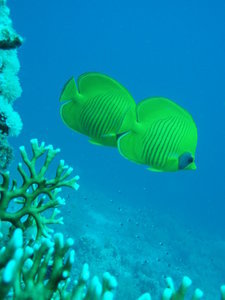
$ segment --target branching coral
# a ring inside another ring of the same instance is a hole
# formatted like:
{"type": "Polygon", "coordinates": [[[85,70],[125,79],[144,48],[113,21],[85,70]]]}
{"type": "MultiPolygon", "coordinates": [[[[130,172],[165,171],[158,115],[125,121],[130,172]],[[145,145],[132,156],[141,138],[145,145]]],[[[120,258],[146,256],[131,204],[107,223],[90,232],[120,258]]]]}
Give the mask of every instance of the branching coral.
{"type": "Polygon", "coordinates": [[[11,294],[14,299],[74,299],[78,300],[89,299],[112,299],[114,294],[110,291],[116,287],[116,280],[108,273],[104,274],[102,284],[95,276],[88,286],[89,274],[89,269],[87,264],[84,265],[79,279],[74,284],[71,291],[67,291],[69,280],[71,267],[74,261],[74,250],[71,249],[73,243],[73,239],[68,239],[64,242],[63,234],[56,233],[53,238],[46,224],[58,223],[62,223],[62,218],[57,219],[55,218],[59,211],[55,208],[65,202],[61,197],[57,196],[60,191],[62,186],[78,189],[78,176],[69,179],[73,169],[69,167],[61,160],[57,168],[55,177],[51,179],[46,179],[46,173],[50,164],[59,151],[51,146],[46,146],[43,142],[39,145],[37,139],[31,140],[32,152],[32,156],[30,160],[25,147],[20,147],[21,156],[28,171],[27,173],[22,163],[19,163],[18,170],[22,178],[22,182],[19,188],[15,179],[10,186],[10,174],[7,172],[2,174],[2,182],[0,186],[0,220],[10,222],[15,229],[10,240],[7,245],[2,247],[0,254],[0,298],[2,299],[11,294]],[[23,240],[23,230],[29,229],[34,223],[37,228],[36,240],[23,240]],[[15,202],[21,206],[18,210],[12,211],[8,208],[11,202],[15,202]],[[45,155],[43,166],[37,171],[37,161],[45,155]],[[43,217],[43,213],[52,207],[53,212],[50,218],[43,217]],[[23,221],[24,216],[28,217],[23,221]]]}
{"type": "Polygon", "coordinates": [[[88,286],[88,282],[90,275],[88,265],[84,264],[81,274],[78,280],[74,282],[73,286],[71,291],[67,291],[71,268],[74,261],[75,252],[70,248],[73,244],[73,239],[68,239],[64,242],[63,235],[58,233],[54,235],[54,241],[47,238],[43,238],[33,244],[33,246],[23,246],[23,237],[21,229],[16,229],[13,234],[7,246],[2,248],[0,255],[0,299],[6,299],[6,296],[16,299],[29,300],[27,299],[40,300],[60,299],[65,300],[89,300],[93,299],[100,300],[102,299],[107,300],[113,299],[113,291],[117,284],[115,278],[108,273],[104,273],[102,284],[96,276],[91,281],[88,286]]]}
{"type": "MultiPolygon", "coordinates": [[[[70,238],[64,241],[63,235],[58,233],[54,235],[53,241],[47,238],[42,238],[31,246],[23,246],[23,235],[21,229],[16,229],[13,234],[6,247],[3,247],[0,252],[0,299],[21,299],[26,300],[30,299],[37,300],[114,300],[114,292],[117,285],[116,279],[107,272],[103,274],[102,283],[96,275],[90,280],[89,264],[84,264],[79,278],[68,288],[70,281],[70,271],[74,263],[75,253],[71,248],[74,242],[70,238]]],[[[187,299],[188,289],[191,285],[191,281],[188,277],[184,277],[180,286],[176,291],[174,284],[171,278],[167,278],[167,287],[163,292],[161,300],[183,300],[187,299]]],[[[196,288],[191,298],[193,300],[200,300],[203,296],[203,292],[196,288]]],[[[150,293],[145,293],[137,300],[151,300],[150,293]]],[[[221,299],[225,300],[225,286],[221,286],[221,299]]],[[[0,232],[0,239],[3,237],[0,232]]]]}
{"type": "MultiPolygon", "coordinates": [[[[79,278],[74,283],[70,283],[71,277],[70,272],[74,263],[75,253],[72,247],[74,241],[70,238],[65,241],[62,233],[51,234],[47,225],[54,223],[62,223],[62,218],[56,219],[58,212],[56,207],[63,204],[64,200],[58,194],[62,186],[78,189],[78,176],[71,178],[72,169],[61,160],[56,170],[55,178],[49,179],[45,176],[51,163],[59,151],[51,146],[46,146],[35,139],[31,140],[32,154],[30,160],[25,147],[19,147],[24,164],[19,163],[18,170],[23,182],[18,186],[15,179],[10,185],[10,176],[8,172],[2,174],[2,182],[0,186],[0,219],[11,224],[11,230],[4,236],[0,229],[0,299],[49,300],[114,300],[114,291],[117,285],[116,279],[107,272],[103,274],[102,282],[96,275],[90,281],[90,274],[88,264],[84,264],[79,278]],[[31,239],[22,232],[36,226],[37,232],[35,239],[31,239]],[[21,208],[11,210],[9,206],[11,202],[19,204],[21,208]],[[52,215],[48,218],[43,215],[48,209],[53,209],[52,215]],[[44,158],[41,168],[37,168],[40,157],[44,158]]],[[[167,288],[163,291],[162,300],[182,300],[187,299],[187,292],[192,280],[185,276],[179,288],[175,289],[172,278],[167,278],[167,288]]],[[[203,292],[196,288],[191,299],[198,300],[202,298],[203,292]]],[[[150,293],[145,293],[137,300],[151,300],[150,293]]],[[[221,286],[221,299],[225,300],[225,286],[221,286]]]]}
{"type": "Polygon", "coordinates": [[[0,172],[6,169],[8,165],[8,164],[13,158],[13,152],[12,148],[9,145],[7,139],[6,139],[0,135],[0,172]]]}
{"type": "Polygon", "coordinates": [[[77,189],[79,186],[77,182],[79,176],[69,179],[73,169],[64,164],[64,160],[61,160],[57,169],[55,178],[49,179],[46,178],[46,172],[50,164],[56,155],[61,150],[55,149],[51,146],[46,146],[42,142],[39,146],[37,139],[31,140],[32,152],[32,158],[29,160],[25,147],[20,147],[20,150],[23,161],[29,171],[27,175],[22,163],[19,163],[18,170],[22,178],[22,184],[18,187],[16,180],[13,180],[12,185],[10,185],[10,176],[9,172],[3,173],[1,175],[3,179],[2,183],[0,185],[0,219],[10,222],[15,227],[24,230],[28,227],[34,224],[37,228],[37,234],[36,238],[43,236],[48,237],[50,230],[46,225],[51,224],[62,223],[62,218],[57,219],[56,217],[59,212],[60,211],[55,208],[65,203],[65,200],[57,195],[61,191],[60,187],[65,186],[77,189]],[[37,172],[37,160],[46,154],[45,160],[41,169],[37,172]],[[18,203],[21,207],[17,210],[9,211],[8,208],[11,202],[18,203]],[[53,209],[52,215],[48,218],[43,215],[43,213],[51,208],[53,209]],[[26,215],[26,220],[23,219],[26,215]]]}

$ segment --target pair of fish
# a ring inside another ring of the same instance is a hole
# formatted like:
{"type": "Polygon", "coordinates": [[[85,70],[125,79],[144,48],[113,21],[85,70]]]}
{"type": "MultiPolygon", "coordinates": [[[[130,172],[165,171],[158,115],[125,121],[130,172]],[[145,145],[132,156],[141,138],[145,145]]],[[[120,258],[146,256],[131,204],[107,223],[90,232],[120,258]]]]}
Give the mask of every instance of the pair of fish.
{"type": "Polygon", "coordinates": [[[197,143],[197,129],[192,117],[188,112],[178,105],[170,100],[162,97],[156,97],[145,99],[136,105],[135,101],[129,92],[119,83],[115,80],[105,75],[98,73],[85,73],[78,78],[77,86],[73,77],[65,84],[59,100],[63,103],[60,110],[61,118],[68,127],[75,131],[90,137],[90,142],[94,144],[117,147],[122,156],[136,163],[147,165],[151,171],[167,171],[190,170],[196,169],[195,160],[195,154],[197,143]]]}

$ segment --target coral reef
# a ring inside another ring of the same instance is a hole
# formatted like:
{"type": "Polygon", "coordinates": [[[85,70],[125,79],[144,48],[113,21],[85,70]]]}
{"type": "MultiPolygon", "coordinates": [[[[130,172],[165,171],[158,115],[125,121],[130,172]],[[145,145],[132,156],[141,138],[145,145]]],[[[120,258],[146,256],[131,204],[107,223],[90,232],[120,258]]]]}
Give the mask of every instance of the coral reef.
{"type": "Polygon", "coordinates": [[[36,240],[42,236],[48,237],[50,230],[47,225],[50,224],[57,224],[62,223],[62,218],[55,219],[59,212],[57,207],[65,203],[66,200],[57,195],[61,191],[60,187],[65,186],[77,189],[79,186],[77,182],[79,175],[69,180],[68,177],[72,174],[73,169],[64,164],[64,160],[61,160],[57,169],[55,178],[51,179],[47,179],[45,175],[51,162],[60,150],[58,149],[54,149],[51,145],[47,146],[42,142],[39,146],[37,139],[31,140],[32,152],[32,157],[30,160],[24,146],[20,147],[21,156],[25,165],[29,171],[28,175],[22,163],[18,163],[18,171],[22,178],[21,186],[18,186],[17,181],[14,179],[11,186],[10,181],[10,176],[9,172],[2,173],[1,175],[3,179],[0,188],[1,201],[0,204],[0,219],[11,223],[16,228],[20,228],[23,230],[31,226],[36,228],[36,240]],[[46,155],[45,160],[41,168],[37,172],[37,160],[46,155]],[[16,211],[16,209],[9,211],[9,206],[14,204],[20,205],[16,211]],[[42,214],[48,210],[53,209],[51,216],[46,217],[42,214]]]}
{"type": "MultiPolygon", "coordinates": [[[[23,246],[23,237],[22,230],[17,228],[14,232],[6,247],[2,248],[0,254],[0,295],[1,299],[6,299],[6,297],[12,297],[15,299],[39,299],[43,300],[48,299],[75,299],[79,300],[84,299],[112,299],[113,295],[111,291],[116,287],[116,280],[108,273],[103,274],[103,280],[102,284],[97,277],[94,277],[88,287],[86,288],[89,277],[89,268],[87,264],[83,266],[81,274],[78,280],[74,283],[71,291],[66,291],[69,283],[70,270],[74,261],[75,252],[71,248],[73,241],[71,238],[64,241],[62,233],[58,233],[54,235],[54,240],[43,238],[36,242],[31,246],[23,246]]],[[[3,238],[1,233],[0,238],[3,238]]]]}
{"type": "Polygon", "coordinates": [[[0,236],[3,244],[0,253],[0,294],[1,300],[11,296],[16,299],[112,299],[113,295],[112,291],[117,285],[115,278],[106,272],[103,276],[102,284],[96,275],[87,286],[90,274],[88,265],[84,264],[80,277],[73,285],[72,290],[66,291],[69,284],[70,270],[74,260],[73,240],[70,238],[65,241],[63,235],[59,233],[52,235],[53,230],[46,226],[50,224],[62,224],[62,218],[56,219],[59,211],[56,207],[65,203],[65,200],[59,196],[57,196],[63,186],[72,188],[76,190],[80,187],[77,182],[79,176],[69,178],[73,170],[61,160],[57,168],[55,177],[51,179],[47,179],[46,174],[50,164],[56,155],[61,150],[55,149],[51,146],[46,146],[42,142],[39,146],[37,139],[31,140],[32,152],[32,156],[30,160],[25,147],[19,147],[23,161],[30,173],[27,175],[21,162],[18,165],[18,170],[22,178],[22,182],[20,186],[17,185],[17,181],[13,180],[11,185],[9,172],[2,173],[2,182],[0,185],[0,218],[4,224],[6,221],[10,226],[10,230],[4,235],[1,231],[0,236]],[[45,155],[44,162],[38,172],[36,166],[38,159],[45,155]],[[47,218],[44,215],[49,209],[53,209],[51,216],[47,218]],[[32,235],[26,233],[30,228],[32,232],[32,235]],[[16,205],[14,207],[11,202],[16,205]]]}
{"type": "MultiPolygon", "coordinates": [[[[32,156],[30,160],[25,147],[19,147],[24,165],[20,162],[17,168],[22,178],[22,182],[19,186],[16,180],[10,181],[9,171],[2,174],[2,182],[0,186],[0,217],[2,225],[7,223],[10,227],[6,230],[0,229],[0,241],[1,245],[0,256],[0,299],[34,299],[97,300],[109,300],[114,299],[114,292],[117,286],[117,280],[107,272],[103,273],[102,283],[96,275],[90,280],[89,265],[84,263],[79,279],[71,284],[71,270],[75,257],[75,253],[73,249],[73,239],[69,238],[65,240],[62,233],[53,234],[53,230],[46,225],[62,223],[62,219],[55,218],[59,211],[56,207],[64,204],[65,200],[57,196],[63,186],[78,189],[78,176],[71,178],[72,169],[61,160],[56,170],[55,178],[48,179],[46,174],[51,163],[59,151],[51,146],[46,146],[35,139],[31,141],[32,151],[32,156]],[[50,217],[44,216],[50,209],[54,209],[50,217]],[[43,163],[36,171],[39,159],[43,159],[43,163]],[[26,234],[30,228],[34,235],[26,234]],[[25,166],[29,173],[25,171],[25,166]]],[[[186,299],[188,289],[192,282],[188,277],[184,277],[179,288],[175,288],[172,278],[166,278],[167,287],[162,294],[162,300],[181,300],[186,299]]],[[[203,295],[202,290],[196,289],[192,297],[193,300],[201,299],[203,295]]],[[[137,300],[151,300],[150,293],[145,293],[137,300]]],[[[221,297],[225,300],[225,286],[221,286],[221,297]]]]}
{"type": "Polygon", "coordinates": [[[17,55],[17,48],[21,45],[23,41],[22,37],[18,35],[15,31],[12,26],[12,22],[9,15],[10,11],[6,4],[6,0],[0,0],[0,152],[0,156],[4,156],[4,163],[0,163],[0,170],[5,170],[10,162],[13,156],[11,155],[6,155],[6,153],[11,153],[12,150],[7,140],[7,136],[17,136],[20,132],[22,128],[22,122],[20,117],[18,113],[13,110],[13,102],[21,96],[22,91],[17,74],[20,68],[20,64],[17,55]]]}
{"type": "MultiPolygon", "coordinates": [[[[11,181],[10,173],[5,171],[13,157],[13,152],[8,142],[8,136],[18,136],[22,128],[22,122],[19,114],[13,110],[13,102],[21,95],[22,91],[17,74],[18,74],[20,67],[16,49],[24,43],[22,37],[16,33],[12,26],[12,22],[9,15],[10,11],[6,4],[6,0],[0,0],[0,172],[2,179],[0,185],[0,299],[23,299],[46,300],[50,299],[75,300],[110,300],[114,299],[117,283],[116,278],[106,271],[101,280],[95,275],[91,280],[88,263],[83,264],[79,278],[71,284],[71,273],[75,258],[75,252],[73,248],[74,241],[70,238],[65,239],[63,233],[54,233],[53,229],[48,226],[52,224],[63,224],[63,217],[57,217],[60,212],[58,208],[65,203],[65,199],[58,195],[62,187],[68,187],[77,190],[79,186],[77,182],[80,176],[70,177],[73,170],[61,160],[56,169],[56,175],[48,180],[49,167],[55,157],[59,153],[59,149],[54,149],[51,145],[46,147],[44,143],[39,144],[36,139],[31,140],[32,154],[30,159],[24,146],[20,147],[23,163],[19,163],[17,169],[21,177],[19,183],[15,179],[11,181]]],[[[166,282],[167,286],[163,292],[161,299],[166,300],[180,300],[187,299],[188,289],[192,283],[190,278],[185,276],[177,290],[171,277],[167,277],[166,282]]],[[[190,299],[197,300],[203,298],[203,292],[197,288],[190,299]]],[[[137,300],[151,300],[150,293],[145,293],[137,300]]],[[[225,286],[221,286],[221,299],[225,300],[225,286]]],[[[88,246],[87,242],[83,239],[82,243],[86,252],[88,246]]],[[[112,255],[116,256],[115,250],[112,255]]],[[[145,288],[149,290],[146,283],[145,288]]]]}

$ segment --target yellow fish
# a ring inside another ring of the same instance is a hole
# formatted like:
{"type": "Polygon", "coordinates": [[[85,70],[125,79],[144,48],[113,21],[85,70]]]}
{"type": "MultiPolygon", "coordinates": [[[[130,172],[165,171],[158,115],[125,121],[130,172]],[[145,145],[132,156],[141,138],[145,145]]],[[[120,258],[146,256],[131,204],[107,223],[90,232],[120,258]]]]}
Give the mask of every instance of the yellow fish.
{"type": "Polygon", "coordinates": [[[91,138],[90,142],[100,145],[112,146],[117,147],[117,135],[130,129],[133,123],[136,119],[136,103],[128,91],[119,83],[113,79],[103,74],[97,73],[85,73],[78,78],[78,89],[76,85],[74,78],[71,78],[65,85],[60,97],[60,100],[63,104],[60,111],[61,117],[65,124],[74,131],[87,135],[91,138]]]}
{"type": "Polygon", "coordinates": [[[150,98],[140,102],[137,106],[137,121],[131,129],[125,133],[120,135],[118,139],[118,147],[120,154],[131,161],[149,166],[149,169],[153,171],[167,171],[190,170],[196,169],[195,160],[195,154],[197,143],[197,129],[194,120],[190,114],[180,106],[168,99],[160,97],[150,98]]]}

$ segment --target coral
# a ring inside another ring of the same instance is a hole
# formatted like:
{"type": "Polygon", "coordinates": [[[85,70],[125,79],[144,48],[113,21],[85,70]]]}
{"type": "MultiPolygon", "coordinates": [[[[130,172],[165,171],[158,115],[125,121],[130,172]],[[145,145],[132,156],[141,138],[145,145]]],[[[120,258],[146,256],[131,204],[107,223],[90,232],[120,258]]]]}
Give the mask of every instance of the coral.
{"type": "Polygon", "coordinates": [[[30,160],[24,146],[20,147],[20,150],[23,161],[29,172],[29,174],[27,174],[21,162],[18,165],[18,170],[22,178],[22,183],[19,187],[15,179],[10,186],[10,176],[9,172],[3,173],[1,175],[3,180],[0,186],[0,219],[10,222],[15,227],[24,230],[32,225],[36,226],[37,230],[37,234],[36,238],[43,236],[49,236],[50,229],[46,226],[49,224],[53,224],[62,223],[62,218],[55,219],[59,212],[60,211],[55,208],[65,203],[65,200],[57,195],[61,191],[60,187],[65,186],[77,189],[79,186],[77,182],[80,176],[76,176],[72,179],[68,179],[73,170],[65,164],[63,160],[60,161],[57,169],[55,178],[51,179],[46,178],[46,172],[50,164],[56,155],[61,150],[55,149],[51,146],[46,146],[42,142],[39,146],[37,139],[31,140],[32,152],[32,157],[30,160]],[[37,160],[46,154],[45,160],[40,170],[38,172],[36,169],[37,160]],[[51,208],[53,209],[52,215],[48,218],[43,215],[43,213],[51,208]],[[19,204],[19,209],[8,211],[8,207],[13,204],[19,204]],[[25,215],[27,218],[24,220],[25,215]]]}
{"type": "Polygon", "coordinates": [[[0,172],[5,171],[7,168],[9,164],[13,158],[13,151],[9,144],[8,143],[7,139],[3,136],[0,135],[0,172]]]}
{"type": "Polygon", "coordinates": [[[22,128],[22,122],[20,117],[18,113],[14,111],[12,107],[4,98],[0,96],[0,135],[2,135],[9,136],[7,135],[15,136],[19,135],[20,132],[22,128]]]}
{"type": "Polygon", "coordinates": [[[52,236],[46,224],[58,223],[62,223],[62,218],[56,220],[55,217],[59,211],[54,208],[65,203],[61,197],[57,196],[60,191],[60,187],[65,186],[78,189],[79,185],[77,184],[78,176],[69,179],[72,169],[61,160],[57,168],[55,178],[49,180],[45,176],[50,164],[59,151],[51,146],[45,146],[43,142],[38,146],[38,140],[31,140],[32,152],[32,156],[29,160],[25,147],[20,147],[21,156],[30,174],[26,173],[22,163],[19,163],[18,170],[22,178],[22,182],[19,187],[14,179],[10,186],[10,176],[8,172],[2,174],[3,179],[0,188],[0,217],[2,221],[6,221],[13,225],[8,234],[12,236],[8,242],[1,232],[0,237],[3,241],[4,245],[1,249],[0,254],[0,299],[11,296],[15,299],[75,299],[79,300],[86,299],[112,299],[113,295],[112,291],[117,285],[115,278],[106,272],[101,283],[96,275],[88,285],[88,282],[90,276],[88,264],[84,264],[80,277],[73,285],[72,289],[68,290],[70,270],[74,260],[75,251],[71,249],[74,241],[70,238],[65,241],[63,235],[59,233],[52,236]],[[34,226],[38,229],[35,239],[28,238],[22,232],[34,226]],[[37,172],[36,167],[38,159],[46,155],[42,166],[37,172]],[[43,217],[43,213],[50,208],[54,209],[51,218],[43,217]],[[13,209],[9,209],[10,202],[15,202],[22,206],[17,210],[13,209]],[[24,215],[28,217],[23,221],[24,215]]]}
{"type": "Polygon", "coordinates": [[[6,0],[0,0],[0,16],[1,20],[0,29],[0,48],[3,49],[14,49],[20,46],[22,46],[21,45],[23,41],[22,37],[18,35],[12,27],[12,22],[9,16],[10,12],[9,8],[6,5],[6,0]]]}
{"type": "Polygon", "coordinates": [[[19,134],[22,128],[22,122],[20,117],[18,113],[14,111],[12,104],[17,98],[21,96],[22,90],[17,73],[19,72],[20,66],[17,54],[17,48],[21,45],[23,41],[22,37],[17,34],[13,28],[11,19],[9,15],[10,11],[6,4],[6,0],[0,0],[0,155],[7,159],[1,167],[0,165],[0,170],[5,169],[9,164],[12,158],[12,155],[5,155],[6,152],[12,151],[12,148],[8,145],[6,148],[5,146],[7,142],[1,138],[4,136],[15,136],[19,134]],[[8,151],[4,150],[8,149],[8,151]]]}
{"type": "MultiPolygon", "coordinates": [[[[182,300],[186,298],[187,291],[190,286],[191,286],[192,282],[190,278],[186,276],[184,276],[181,284],[178,290],[176,290],[172,278],[168,277],[166,278],[167,286],[168,286],[164,291],[162,297],[163,300],[171,299],[176,300],[182,300]]],[[[201,299],[203,297],[203,293],[200,289],[196,289],[194,292],[193,296],[192,294],[192,299],[195,300],[201,299]]]]}
{"type": "MultiPolygon", "coordinates": [[[[55,177],[47,180],[46,173],[52,161],[59,151],[51,146],[47,146],[43,143],[39,144],[35,138],[31,141],[32,151],[32,156],[29,160],[25,147],[19,147],[24,164],[18,163],[18,169],[23,181],[19,187],[14,179],[10,185],[10,176],[8,172],[2,174],[2,182],[0,186],[0,218],[4,224],[9,222],[10,227],[5,234],[0,227],[0,299],[8,299],[59,300],[114,300],[114,291],[117,286],[117,280],[106,271],[103,275],[102,281],[96,276],[90,279],[89,264],[84,264],[79,278],[71,284],[71,269],[74,263],[75,253],[72,248],[74,241],[70,238],[64,240],[63,234],[57,233],[53,235],[47,225],[54,223],[62,223],[62,218],[58,219],[55,218],[58,213],[57,206],[64,204],[65,200],[58,196],[61,187],[65,186],[76,189],[79,187],[77,183],[78,177],[69,178],[73,170],[61,160],[57,168],[55,177]],[[36,227],[36,234],[34,238],[26,234],[26,230],[32,229],[36,227]],[[48,209],[53,209],[52,215],[48,218],[43,215],[48,209]],[[36,170],[40,158],[44,159],[43,165],[36,170]],[[18,204],[20,209],[10,207],[11,202],[18,204]],[[25,165],[28,173],[24,170],[25,165]]],[[[187,299],[187,292],[192,282],[188,277],[184,277],[179,288],[175,289],[173,281],[169,276],[166,280],[167,286],[162,295],[162,300],[182,300],[187,299]]],[[[196,289],[192,297],[193,300],[201,299],[203,295],[202,290],[196,289]]],[[[151,300],[150,293],[145,293],[137,300],[151,300]]],[[[225,286],[221,286],[221,299],[225,300],[225,286]]]]}
{"type": "MultiPolygon", "coordinates": [[[[62,234],[58,233],[54,235],[53,241],[47,238],[43,238],[36,242],[31,246],[23,246],[23,238],[22,229],[16,228],[6,247],[2,248],[0,254],[0,298],[5,299],[7,295],[16,299],[31,299],[35,300],[60,299],[77,299],[75,300],[102,299],[109,300],[113,298],[113,291],[117,284],[115,278],[106,272],[103,276],[103,281],[101,284],[97,276],[94,276],[89,285],[88,282],[90,276],[88,264],[84,264],[81,274],[78,280],[74,282],[73,286],[71,291],[67,291],[69,280],[71,267],[74,262],[75,252],[70,248],[73,244],[73,240],[69,238],[65,242],[62,234]]],[[[2,234],[0,234],[0,238],[3,238],[2,234]]]]}
{"type": "Polygon", "coordinates": [[[20,68],[19,61],[17,55],[17,48],[21,45],[23,40],[14,30],[12,26],[12,22],[9,15],[10,11],[6,5],[6,1],[0,0],[0,21],[1,19],[0,26],[0,94],[9,102],[13,101],[20,96],[22,91],[17,74],[20,68]]]}
{"type": "MultiPolygon", "coordinates": [[[[16,299],[50,300],[48,299],[59,300],[110,300],[114,299],[114,292],[117,286],[117,280],[106,271],[103,275],[102,283],[96,275],[90,280],[89,264],[84,264],[79,277],[69,289],[70,279],[70,272],[75,259],[75,252],[71,248],[74,241],[70,238],[65,241],[62,234],[58,233],[54,235],[53,241],[48,238],[43,238],[33,243],[32,247],[29,245],[24,246],[22,230],[18,228],[13,232],[12,236],[6,246],[1,248],[0,255],[0,298],[5,299],[9,297],[16,299]]],[[[168,287],[163,292],[161,300],[182,300],[187,299],[187,291],[191,284],[191,280],[187,277],[184,277],[178,290],[174,289],[174,284],[171,278],[166,279],[168,287]]],[[[196,289],[191,299],[196,300],[203,298],[202,290],[196,289]]],[[[137,299],[140,300],[151,300],[150,293],[145,293],[137,299]]],[[[225,286],[221,286],[221,299],[225,300],[225,286]]],[[[0,240],[4,237],[0,231],[0,240]]]]}

